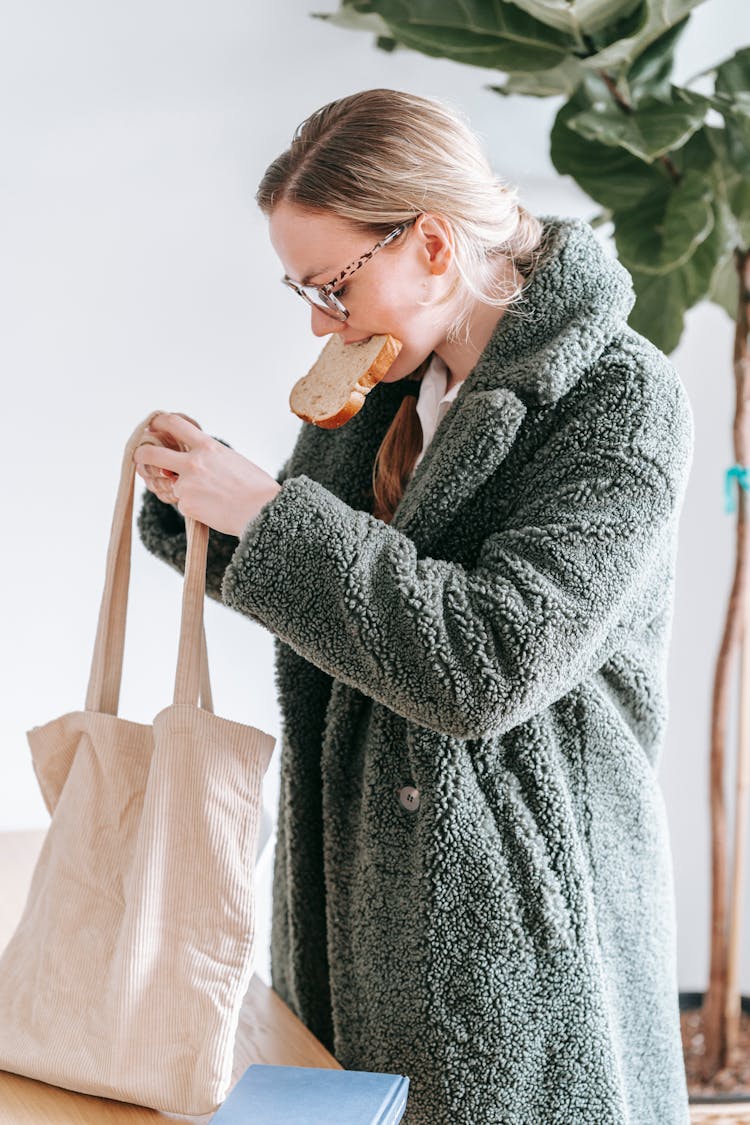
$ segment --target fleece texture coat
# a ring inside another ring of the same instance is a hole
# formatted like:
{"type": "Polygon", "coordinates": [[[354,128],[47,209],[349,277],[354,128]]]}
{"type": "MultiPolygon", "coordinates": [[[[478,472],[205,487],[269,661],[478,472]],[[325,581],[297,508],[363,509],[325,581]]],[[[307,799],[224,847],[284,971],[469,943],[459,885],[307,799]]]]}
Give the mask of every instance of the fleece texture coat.
{"type": "MultiPolygon", "coordinates": [[[[406,1125],[687,1125],[689,1113],[679,1026],[672,863],[665,808],[656,776],[667,722],[666,665],[672,618],[677,527],[693,450],[693,420],[685,389],[665,355],[625,323],[635,299],[630,274],[604,251],[585,220],[542,216],[547,250],[518,307],[505,313],[440,425],[388,525],[371,514],[373,459],[405,393],[400,382],[376,384],[350,422],[333,432],[305,423],[278,479],[283,488],[236,537],[210,531],[207,593],[274,633],[277,685],[283,722],[271,948],[273,987],[345,1068],[403,1073],[411,1079],[406,1125]]],[[[183,516],[146,491],[137,524],[146,547],[182,572],[186,548],[183,516]]]]}

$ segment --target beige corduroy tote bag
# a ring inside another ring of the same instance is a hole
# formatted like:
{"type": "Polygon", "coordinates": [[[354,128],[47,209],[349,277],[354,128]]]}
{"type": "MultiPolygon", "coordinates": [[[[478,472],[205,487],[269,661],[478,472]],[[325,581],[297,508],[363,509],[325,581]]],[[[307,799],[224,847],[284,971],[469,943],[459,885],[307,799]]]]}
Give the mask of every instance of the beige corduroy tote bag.
{"type": "Polygon", "coordinates": [[[228,1096],[240,1009],[252,975],[255,947],[253,885],[263,778],[276,741],[269,733],[213,714],[203,624],[208,527],[188,518],[182,614],[173,702],[146,725],[118,717],[129,583],[135,470],[132,455],[138,445],[153,439],[144,433],[156,410],[134,431],[125,451],[108,552],[105,581],[85,710],[68,713],[27,732],[34,767],[51,820],[33,876],[22,918],[0,960],[0,1068],[59,1086],[181,1114],[198,1115],[212,1111],[228,1096]]]}

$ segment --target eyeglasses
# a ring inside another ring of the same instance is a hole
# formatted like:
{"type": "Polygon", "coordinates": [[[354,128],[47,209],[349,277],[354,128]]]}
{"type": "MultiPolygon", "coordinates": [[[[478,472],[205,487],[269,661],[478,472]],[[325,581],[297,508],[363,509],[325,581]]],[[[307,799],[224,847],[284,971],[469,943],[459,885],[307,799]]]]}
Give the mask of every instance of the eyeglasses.
{"type": "Polygon", "coordinates": [[[348,266],[331,281],[320,286],[298,284],[285,274],[281,282],[291,288],[312,306],[341,321],[345,321],[349,316],[349,312],[340,300],[336,289],[344,278],[349,276],[368,262],[378,250],[390,243],[414,223],[418,215],[397,227],[371,249],[348,266]]]}

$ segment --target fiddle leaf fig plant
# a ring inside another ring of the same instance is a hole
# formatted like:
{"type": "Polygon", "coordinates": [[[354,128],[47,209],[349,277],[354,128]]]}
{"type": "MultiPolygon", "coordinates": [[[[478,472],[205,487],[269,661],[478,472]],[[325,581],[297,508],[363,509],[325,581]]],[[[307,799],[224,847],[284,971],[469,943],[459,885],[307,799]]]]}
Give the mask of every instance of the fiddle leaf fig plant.
{"type": "Polygon", "coordinates": [[[679,86],[672,81],[675,48],[699,0],[495,0],[343,0],[337,12],[312,14],[337,26],[374,33],[376,48],[388,51],[408,50],[502,72],[498,84],[486,87],[500,96],[563,97],[550,133],[550,158],[558,174],[571,177],[599,208],[590,220],[592,225],[610,224],[617,254],[632,276],[636,298],[628,323],[669,355],[683,334],[685,313],[700,301],[708,300],[723,308],[735,324],[734,372],[736,401],[733,435],[735,465],[726,471],[726,488],[739,485],[734,576],[714,678],[710,762],[712,885],[710,979],[702,1010],[706,1043],[702,1075],[708,1081],[736,1055],[740,1020],[738,969],[746,783],[736,784],[733,895],[728,889],[728,835],[724,806],[724,748],[732,660],[746,645],[750,661],[750,628],[745,638],[749,547],[745,507],[750,481],[750,357],[748,350],[750,311],[750,46],[679,86]],[[691,86],[702,79],[701,91],[691,86]]]}

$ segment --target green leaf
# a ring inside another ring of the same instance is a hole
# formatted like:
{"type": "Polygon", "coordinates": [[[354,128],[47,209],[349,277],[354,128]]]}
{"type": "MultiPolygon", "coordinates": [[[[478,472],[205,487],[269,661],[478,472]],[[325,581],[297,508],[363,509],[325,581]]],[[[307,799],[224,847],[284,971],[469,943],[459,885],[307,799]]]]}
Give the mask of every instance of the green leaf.
{"type": "Polygon", "coordinates": [[[745,173],[750,173],[750,47],[738,50],[731,58],[714,68],[715,80],[715,94],[711,101],[712,106],[724,116],[728,158],[732,164],[745,173]]]}
{"type": "Polygon", "coordinates": [[[669,28],[641,52],[622,76],[627,88],[625,94],[626,100],[635,107],[644,97],[669,98],[670,85],[669,78],[673,68],[675,47],[689,20],[689,16],[685,16],[680,22],[669,28]]]}
{"type": "Polygon", "coordinates": [[[585,38],[630,18],[633,11],[648,6],[639,0],[571,0],[567,2],[544,0],[513,0],[514,4],[536,19],[549,25],[577,40],[585,48],[585,38]]]}
{"type": "Polygon", "coordinates": [[[703,123],[708,107],[707,100],[698,94],[671,85],[669,100],[647,97],[629,114],[611,100],[601,102],[569,119],[568,127],[590,140],[594,140],[606,145],[624,148],[640,159],[651,163],[660,156],[680,147],[703,123]]]}
{"type": "Polygon", "coordinates": [[[708,296],[711,301],[723,308],[734,323],[738,315],[740,286],[739,281],[739,275],[733,253],[721,263],[715,272],[709,290],[708,296]]]}
{"type": "Polygon", "coordinates": [[[568,97],[574,93],[583,78],[580,60],[569,56],[561,63],[554,67],[545,70],[524,72],[510,72],[503,86],[488,85],[484,88],[505,96],[518,95],[541,97],[563,95],[568,97]]]}
{"type": "Polygon", "coordinates": [[[750,181],[741,169],[732,164],[727,143],[726,130],[705,126],[677,156],[681,156],[684,150],[692,166],[702,167],[710,178],[715,196],[726,215],[726,223],[730,233],[730,248],[748,249],[750,245],[750,181]]]}
{"type": "Polygon", "coordinates": [[[729,186],[727,194],[729,207],[736,225],[736,236],[734,244],[739,248],[746,250],[750,249],[750,181],[738,177],[734,183],[729,186]]]}
{"type": "Polygon", "coordinates": [[[716,70],[715,88],[717,92],[727,94],[740,94],[750,92],[750,47],[746,47],[737,51],[734,55],[719,66],[716,70]]]}
{"type": "Polygon", "coordinates": [[[713,219],[709,235],[696,248],[686,267],[681,271],[684,277],[684,287],[688,303],[686,307],[692,307],[708,295],[713,278],[720,263],[724,261],[729,251],[730,240],[720,207],[714,201],[712,205],[713,219]]]}
{"type": "Polygon", "coordinates": [[[644,27],[634,35],[629,35],[598,51],[585,60],[585,65],[593,70],[611,72],[630,65],[646,48],[666,31],[682,20],[691,10],[705,0],[650,0],[648,19],[644,27]]]}
{"type": "MultiPolygon", "coordinates": [[[[677,172],[681,175],[691,169],[703,171],[706,175],[710,174],[717,161],[719,154],[711,142],[712,127],[704,125],[701,129],[697,130],[684,145],[670,155],[670,159],[677,172]]],[[[721,130],[722,140],[723,145],[723,130],[721,130]]]]}
{"type": "MultiPolygon", "coordinates": [[[[727,238],[719,209],[714,205],[710,233],[706,239],[699,245],[686,263],[666,274],[656,274],[629,267],[636,293],[636,302],[627,323],[648,338],[667,354],[671,353],[679,342],[683,330],[685,312],[708,295],[718,267],[724,258],[727,238]]],[[[617,226],[614,237],[617,243],[617,226]]]]}
{"type": "Polygon", "coordinates": [[[512,3],[481,0],[369,0],[345,6],[369,15],[377,14],[387,26],[380,34],[392,37],[404,46],[430,56],[448,58],[465,64],[508,71],[533,71],[550,69],[563,61],[579,44],[568,35],[530,16],[512,3]]]}
{"type": "Polygon", "coordinates": [[[557,113],[550,136],[550,158],[558,173],[571,176],[588,195],[602,206],[609,209],[627,209],[654,191],[660,191],[669,174],[661,164],[651,165],[636,158],[623,149],[588,140],[567,127],[569,119],[591,104],[601,91],[607,93],[604,83],[594,76],[589,76],[572,97],[557,113]]]}
{"type": "Polygon", "coordinates": [[[588,38],[589,42],[596,51],[601,51],[629,37],[636,38],[644,29],[647,25],[649,17],[649,5],[648,0],[642,0],[634,6],[630,5],[625,7],[614,21],[604,24],[596,30],[590,31],[588,38]]]}
{"type": "Polygon", "coordinates": [[[382,18],[375,13],[359,13],[345,4],[339,11],[332,13],[315,12],[310,14],[312,18],[323,20],[334,26],[350,30],[358,30],[369,31],[381,36],[388,36],[389,32],[388,26],[382,18]]]}
{"type": "Polygon", "coordinates": [[[731,161],[736,167],[746,173],[750,173],[750,113],[738,108],[724,113],[727,142],[731,161]]]}
{"type": "Polygon", "coordinates": [[[524,43],[520,40],[496,38],[458,30],[422,26],[418,28],[408,25],[389,22],[390,33],[404,46],[431,57],[444,58],[463,64],[489,69],[507,70],[512,66],[519,70],[533,71],[550,67],[564,57],[564,52],[529,42],[524,43]]]}
{"type": "Polygon", "coordinates": [[[697,248],[709,236],[714,224],[711,184],[699,171],[689,171],[675,187],[664,181],[661,190],[640,201],[637,207],[616,211],[614,215],[616,243],[620,260],[627,268],[650,274],[665,274],[680,269],[690,260],[697,248]]]}
{"type": "Polygon", "coordinates": [[[630,270],[636,294],[636,300],[627,322],[633,329],[649,339],[661,350],[668,355],[678,346],[684,327],[684,315],[687,306],[679,273],[662,277],[643,274],[630,270]]]}

